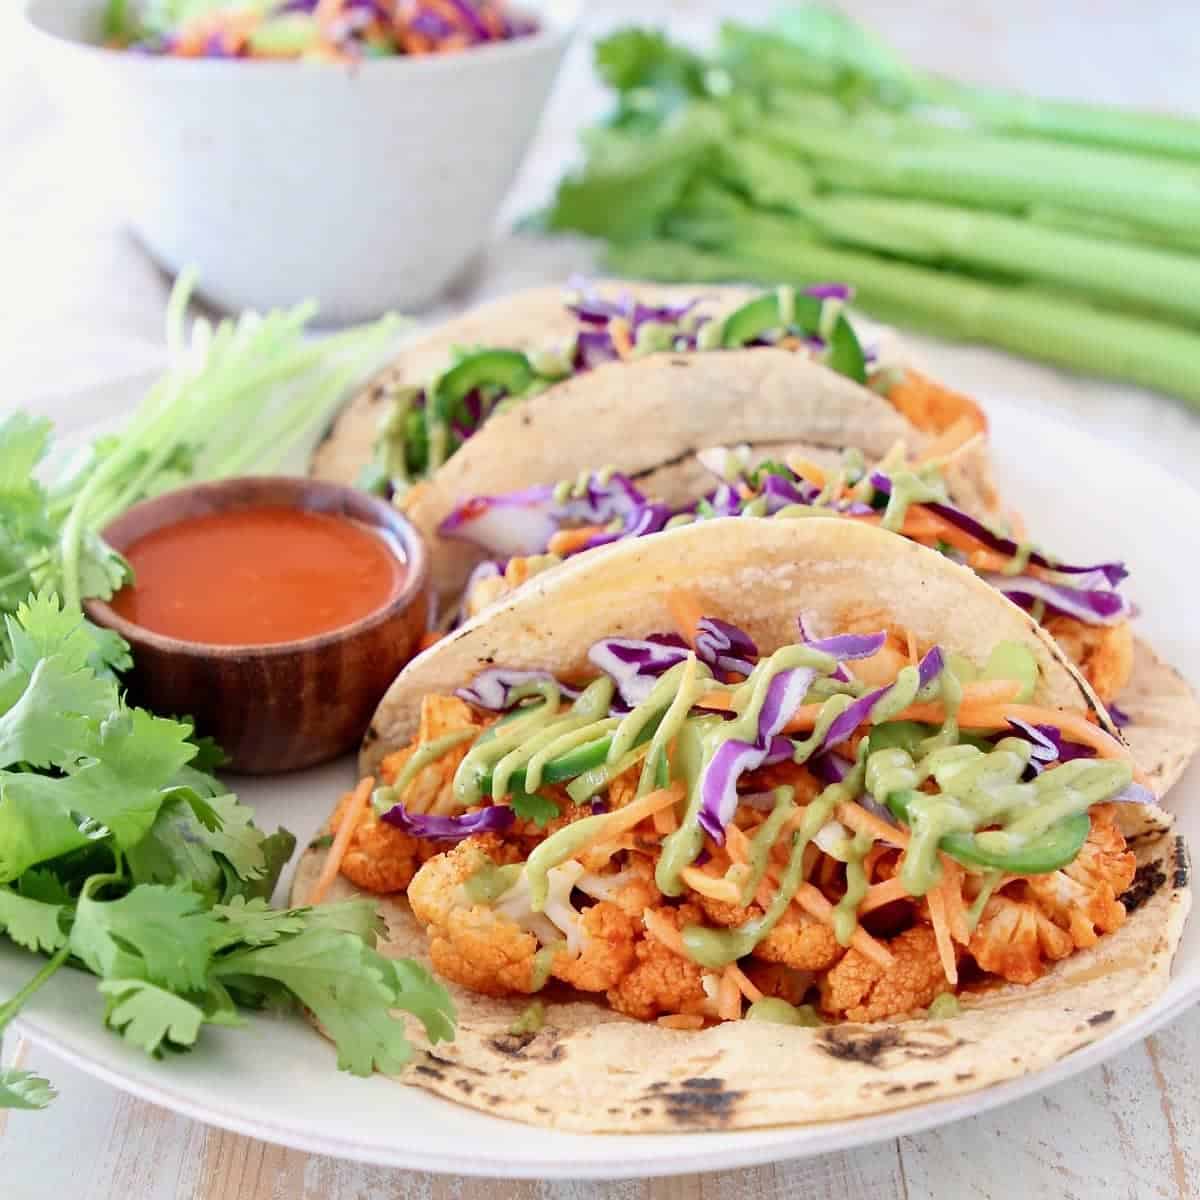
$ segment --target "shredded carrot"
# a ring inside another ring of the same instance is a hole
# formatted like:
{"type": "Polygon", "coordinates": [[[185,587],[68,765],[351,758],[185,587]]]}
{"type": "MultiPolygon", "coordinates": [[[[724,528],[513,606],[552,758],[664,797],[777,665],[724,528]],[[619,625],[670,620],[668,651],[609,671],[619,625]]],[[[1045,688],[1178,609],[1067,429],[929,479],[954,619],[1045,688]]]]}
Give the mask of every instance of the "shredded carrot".
{"type": "Polygon", "coordinates": [[[1129,748],[1081,714],[1063,710],[1025,704],[1004,704],[1003,706],[979,707],[973,705],[959,717],[959,724],[966,728],[989,729],[1001,729],[1007,726],[1010,717],[1015,717],[1031,724],[1053,724],[1070,740],[1079,742],[1094,749],[1101,758],[1128,759],[1132,756],[1129,748]]]}
{"type": "Polygon", "coordinates": [[[916,464],[924,464],[940,460],[946,462],[959,455],[973,443],[978,444],[983,441],[983,435],[976,420],[964,415],[950,425],[936,437],[916,459],[916,464]]]}
{"type": "Polygon", "coordinates": [[[742,996],[736,980],[727,969],[721,975],[717,992],[717,1015],[723,1020],[740,1020],[742,1015],[742,996]]]}
{"type": "Polygon", "coordinates": [[[375,780],[371,775],[360,780],[353,792],[344,810],[332,845],[315,884],[305,902],[308,905],[316,905],[322,901],[337,875],[355,829],[374,788],[375,780]]]}
{"type": "Polygon", "coordinates": [[[660,837],[664,837],[674,832],[678,827],[678,819],[674,808],[669,806],[657,810],[653,815],[652,819],[655,831],[660,837]]]}
{"type": "Polygon", "coordinates": [[[744,864],[749,862],[751,847],[749,837],[738,827],[732,823],[726,828],[726,849],[733,863],[744,864]]]}
{"type": "Polygon", "coordinates": [[[960,944],[965,945],[970,941],[967,910],[963,897],[963,882],[965,873],[961,865],[947,855],[940,854],[942,869],[942,891],[945,903],[947,922],[951,937],[960,944]]]}
{"type": "Polygon", "coordinates": [[[726,975],[731,976],[734,980],[741,994],[752,1003],[763,998],[763,993],[744,973],[736,963],[729,965],[725,970],[726,975]]]}
{"type": "Polygon", "coordinates": [[[662,915],[648,908],[643,911],[643,924],[648,934],[667,948],[680,956],[687,957],[686,950],[680,932],[662,915]]]}
{"type": "MultiPolygon", "coordinates": [[[[1007,703],[1019,693],[1020,685],[1017,681],[997,680],[969,682],[963,686],[962,710],[967,713],[973,708],[1007,703]]],[[[894,720],[918,720],[936,723],[944,720],[944,709],[940,703],[912,704],[896,716],[894,720]]],[[[814,728],[823,705],[817,703],[800,706],[785,726],[783,732],[809,731],[814,728]]],[[[732,699],[729,693],[705,693],[696,702],[698,707],[716,711],[731,711],[732,699]]],[[[995,728],[1003,728],[1008,722],[1003,719],[995,728]]],[[[1037,719],[1046,720],[1045,712],[1037,719]]],[[[964,723],[960,715],[960,725],[964,723]]]]}
{"type": "Polygon", "coordinates": [[[946,979],[954,987],[958,981],[956,958],[947,918],[945,894],[945,877],[927,893],[926,897],[938,952],[946,979]]]}
{"type": "Polygon", "coordinates": [[[614,318],[608,322],[608,330],[612,343],[618,354],[624,361],[633,358],[634,348],[628,324],[623,318],[614,318]]]}
{"type": "Polygon", "coordinates": [[[876,884],[869,888],[866,895],[858,908],[858,912],[861,916],[895,901],[910,898],[908,893],[898,876],[876,884]]]}
{"type": "Polygon", "coordinates": [[[671,1029],[682,1030],[698,1030],[704,1027],[704,1018],[699,1014],[670,1014],[659,1017],[656,1023],[660,1026],[671,1029]]]}
{"type": "Polygon", "coordinates": [[[446,635],[435,631],[427,631],[421,638],[418,644],[419,651],[423,651],[438,643],[446,635]]]}
{"type": "Polygon", "coordinates": [[[739,897],[738,889],[733,882],[707,873],[704,869],[691,866],[681,868],[681,878],[692,890],[711,899],[726,903],[737,904],[739,897]]]}
{"type": "Polygon", "coordinates": [[[866,833],[879,840],[887,841],[902,848],[907,847],[909,840],[909,834],[902,829],[892,825],[853,801],[847,801],[838,805],[836,811],[837,820],[857,833],[866,833]]]}
{"type": "Polygon", "coordinates": [[[632,829],[642,821],[661,809],[674,804],[683,796],[683,784],[678,782],[667,788],[654,791],[609,814],[596,832],[577,847],[573,857],[577,857],[591,847],[602,842],[607,842],[632,829]]]}
{"type": "MultiPolygon", "coordinates": [[[[802,883],[794,900],[805,912],[828,925],[833,925],[833,906],[817,888],[809,883],[802,883]]],[[[884,969],[891,969],[895,963],[894,957],[884,945],[858,926],[855,930],[851,940],[852,947],[884,969]]]]}
{"type": "Polygon", "coordinates": [[[917,643],[914,635],[911,630],[906,630],[906,645],[908,658],[910,665],[917,665],[919,657],[917,643]]]}
{"type": "Polygon", "coordinates": [[[801,456],[791,455],[786,458],[786,464],[796,475],[800,476],[818,487],[824,487],[827,481],[826,473],[820,466],[801,456]]]}
{"type": "Polygon", "coordinates": [[[892,848],[879,842],[868,852],[863,861],[863,868],[868,880],[873,880],[879,861],[888,854],[892,852],[892,848]]]}
{"type": "Polygon", "coordinates": [[[666,593],[666,604],[679,633],[690,646],[694,647],[699,623],[705,613],[695,595],[681,589],[672,589],[666,593]]]}
{"type": "Polygon", "coordinates": [[[603,532],[603,526],[593,525],[574,529],[560,530],[553,534],[547,545],[548,553],[565,558],[582,550],[593,536],[603,532]]]}

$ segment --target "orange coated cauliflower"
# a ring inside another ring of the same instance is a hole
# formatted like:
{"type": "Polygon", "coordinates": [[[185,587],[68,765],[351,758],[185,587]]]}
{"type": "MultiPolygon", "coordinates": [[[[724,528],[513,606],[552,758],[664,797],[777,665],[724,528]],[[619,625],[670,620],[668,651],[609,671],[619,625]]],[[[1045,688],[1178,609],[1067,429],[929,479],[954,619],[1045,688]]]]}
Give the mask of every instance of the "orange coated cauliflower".
{"type": "Polygon", "coordinates": [[[517,921],[486,904],[473,903],[460,886],[479,870],[493,864],[484,848],[469,838],[447,853],[429,860],[421,867],[409,887],[408,896],[414,914],[429,935],[431,960],[438,974],[475,991],[492,996],[536,991],[535,957],[538,949],[538,937],[522,929],[517,921]]]}
{"type": "Polygon", "coordinates": [[[895,966],[886,970],[855,949],[850,949],[820,981],[821,1007],[827,1014],[854,1022],[874,1022],[926,1008],[940,993],[949,990],[932,929],[918,924],[887,943],[887,947],[896,959],[895,966]]]}
{"type": "MultiPolygon", "coordinates": [[[[385,784],[394,784],[412,754],[423,745],[438,738],[466,729],[483,730],[490,722],[478,717],[470,706],[456,697],[432,694],[423,699],[416,740],[409,746],[382,759],[380,772],[385,784]]],[[[446,814],[455,810],[456,804],[453,792],[453,780],[458,767],[471,748],[472,742],[467,740],[447,752],[421,770],[406,788],[402,800],[409,812],[446,814]]]]}
{"type": "Polygon", "coordinates": [[[1136,858],[1126,847],[1125,839],[1113,822],[1111,814],[1099,809],[1092,813],[1092,825],[1088,838],[1074,861],[1059,871],[1028,878],[1025,885],[1030,896],[1050,919],[1070,933],[1074,946],[1080,949],[1094,945],[1102,933],[1114,932],[1124,923],[1126,912],[1118,897],[1128,889],[1136,871],[1136,858]]]}
{"type": "Polygon", "coordinates": [[[1046,961],[1056,961],[1069,955],[1075,949],[1071,936],[1047,917],[1036,904],[1014,899],[1006,895],[996,895],[989,899],[969,943],[969,950],[980,967],[1011,982],[1032,983],[1046,971],[1046,961]]]}
{"type": "Polygon", "coordinates": [[[561,953],[555,957],[552,973],[556,978],[582,991],[604,992],[617,986],[633,967],[636,958],[635,943],[641,931],[641,923],[613,903],[604,901],[584,911],[581,920],[584,935],[580,954],[573,958],[561,953]]]}
{"type": "Polygon", "coordinates": [[[1106,626],[1090,625],[1068,615],[1057,615],[1046,618],[1044,625],[1106,704],[1114,700],[1127,685],[1132,675],[1134,651],[1132,632],[1128,622],[1106,626]]]}
{"type": "Polygon", "coordinates": [[[964,418],[978,432],[986,433],[988,428],[987,418],[980,406],[970,397],[952,390],[910,368],[905,368],[902,379],[891,387],[887,394],[887,400],[917,428],[928,433],[942,433],[964,418]]]}
{"type": "MultiPolygon", "coordinates": [[[[410,883],[421,859],[420,846],[417,840],[381,821],[371,805],[367,804],[363,809],[340,866],[341,873],[357,887],[375,894],[385,894],[403,891],[410,883]]],[[[345,809],[350,797],[349,792],[341,801],[330,819],[330,831],[336,834],[341,825],[345,809]]]]}
{"type": "MultiPolygon", "coordinates": [[[[753,951],[754,957],[765,962],[779,964],[802,971],[819,971],[828,968],[840,958],[843,952],[831,928],[792,906],[753,951]]],[[[738,926],[761,916],[764,910],[757,904],[744,907],[706,897],[696,897],[710,922],[723,927],[738,926]]]]}
{"type": "MultiPolygon", "coordinates": [[[[608,1002],[617,1011],[642,1020],[651,1020],[664,1013],[710,1013],[711,1004],[703,985],[703,971],[696,963],[677,954],[647,934],[637,942],[635,948],[636,961],[631,971],[607,995],[608,1002]]],[[[703,913],[695,904],[685,904],[677,908],[664,906],[653,911],[677,929],[703,921],[703,913]]]]}

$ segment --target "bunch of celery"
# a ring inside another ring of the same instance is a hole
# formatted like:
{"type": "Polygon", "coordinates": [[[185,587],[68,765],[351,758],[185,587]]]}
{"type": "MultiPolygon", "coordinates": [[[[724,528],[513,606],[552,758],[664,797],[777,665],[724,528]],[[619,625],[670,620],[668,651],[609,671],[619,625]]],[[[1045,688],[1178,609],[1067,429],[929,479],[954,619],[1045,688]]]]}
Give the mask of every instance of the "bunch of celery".
{"type": "Polygon", "coordinates": [[[833,278],[853,283],[863,307],[885,318],[945,336],[982,341],[1057,364],[1158,388],[1200,404],[1200,121],[1029,98],[960,84],[914,71],[864,31],[834,11],[807,7],[783,11],[767,30],[727,24],[710,54],[700,55],[639,29],[621,32],[598,45],[596,66],[619,100],[610,121],[585,135],[586,164],[561,184],[547,224],[605,238],[611,266],[629,275],[688,281],[739,279],[786,282],[833,278]]]}

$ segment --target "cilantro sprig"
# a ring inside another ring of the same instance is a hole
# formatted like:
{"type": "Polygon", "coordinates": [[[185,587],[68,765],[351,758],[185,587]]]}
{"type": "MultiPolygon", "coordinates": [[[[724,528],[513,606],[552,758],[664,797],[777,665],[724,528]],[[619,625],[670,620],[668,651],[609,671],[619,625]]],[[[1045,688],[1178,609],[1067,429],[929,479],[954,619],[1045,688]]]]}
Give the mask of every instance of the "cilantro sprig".
{"type": "MultiPolygon", "coordinates": [[[[359,1074],[399,1070],[411,1055],[401,1012],[417,1017],[433,1041],[452,1036],[454,1013],[446,991],[419,965],[387,959],[374,948],[380,922],[372,902],[354,901],[317,908],[271,909],[267,901],[296,842],[285,829],[267,835],[254,824],[251,813],[204,768],[219,758],[210,745],[199,745],[188,722],[169,720],[126,705],[111,667],[124,653],[55,597],[40,594],[6,617],[0,666],[0,932],[23,949],[49,957],[24,988],[0,1007],[0,1032],[53,973],[68,963],[97,975],[101,1017],[111,1030],[152,1055],[193,1047],[207,1025],[243,1025],[242,1007],[307,1008],[337,1044],[339,1066],[359,1074]]],[[[0,1107],[42,1107],[54,1094],[45,1081],[12,1069],[0,1074],[0,1107]]]]}

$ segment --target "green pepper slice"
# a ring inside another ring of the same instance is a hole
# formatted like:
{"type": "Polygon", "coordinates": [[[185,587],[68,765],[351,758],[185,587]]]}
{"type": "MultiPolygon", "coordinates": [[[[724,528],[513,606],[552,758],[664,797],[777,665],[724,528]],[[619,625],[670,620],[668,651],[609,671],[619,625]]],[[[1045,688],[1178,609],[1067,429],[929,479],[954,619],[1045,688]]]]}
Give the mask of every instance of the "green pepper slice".
{"type": "MultiPolygon", "coordinates": [[[[542,772],[542,784],[566,782],[588,771],[601,767],[606,761],[612,742],[612,734],[607,734],[592,741],[585,743],[546,763],[542,772]]],[[[633,744],[639,746],[651,740],[665,713],[648,721],[633,744]]],[[[510,778],[510,787],[513,791],[525,788],[525,772],[523,768],[514,771],[510,778]]],[[[490,771],[480,782],[482,794],[490,794],[492,779],[490,771]]]]}
{"type": "MultiPolygon", "coordinates": [[[[968,833],[953,833],[945,835],[938,843],[939,849],[958,861],[966,864],[1001,870],[1011,874],[1029,875],[1050,873],[1074,861],[1087,838],[1091,824],[1089,815],[1085,812],[1067,818],[1017,850],[999,853],[979,845],[977,835],[968,833]]],[[[907,790],[900,790],[889,794],[886,805],[898,819],[907,824],[909,805],[917,793],[907,790]]]]}
{"type": "MultiPolygon", "coordinates": [[[[722,331],[722,347],[727,348],[742,347],[784,324],[777,292],[767,292],[733,311],[724,321],[722,331]]],[[[824,361],[833,370],[860,383],[866,382],[865,357],[854,330],[843,313],[839,313],[835,322],[824,361]]],[[[817,335],[820,331],[823,301],[798,291],[794,296],[792,318],[788,327],[808,336],[817,335]]]]}
{"type": "Polygon", "coordinates": [[[495,348],[483,350],[465,357],[441,376],[436,383],[435,390],[439,402],[444,405],[448,413],[454,413],[468,394],[481,387],[494,387],[509,395],[519,394],[535,380],[535,373],[526,355],[519,351],[495,348]]]}

